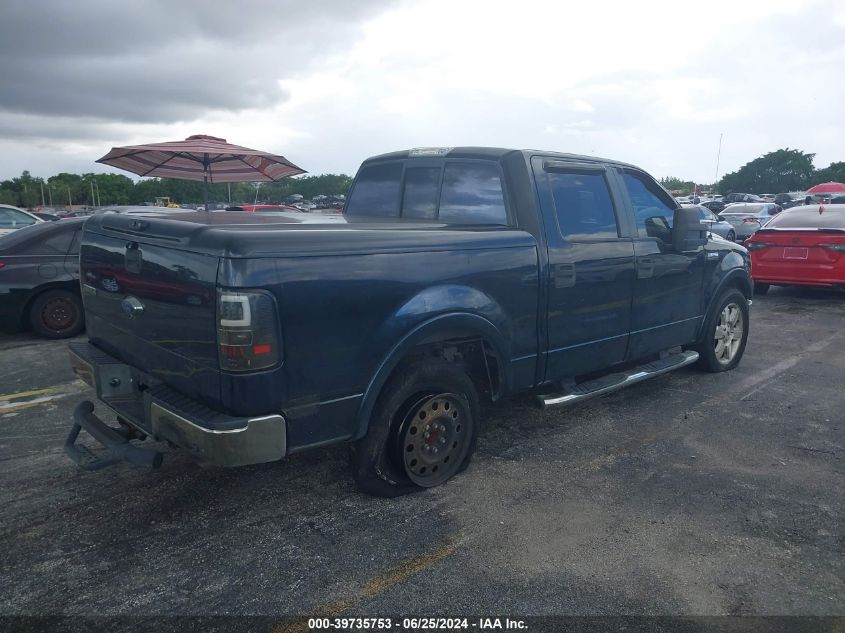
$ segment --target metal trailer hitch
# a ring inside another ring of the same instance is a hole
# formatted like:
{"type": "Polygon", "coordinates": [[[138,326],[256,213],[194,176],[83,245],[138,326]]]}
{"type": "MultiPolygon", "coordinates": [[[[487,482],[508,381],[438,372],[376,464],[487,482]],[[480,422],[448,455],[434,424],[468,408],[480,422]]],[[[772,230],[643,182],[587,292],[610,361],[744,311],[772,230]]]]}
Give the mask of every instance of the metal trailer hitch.
{"type": "Polygon", "coordinates": [[[77,465],[86,470],[94,471],[125,461],[133,465],[157,468],[162,465],[163,455],[159,451],[140,448],[130,443],[129,432],[111,427],[104,423],[93,413],[94,404],[87,400],[79,403],[73,413],[74,423],[64,446],[65,452],[77,465]],[[83,445],[76,444],[80,432],[83,428],[108,450],[104,453],[99,455],[83,445]]]}

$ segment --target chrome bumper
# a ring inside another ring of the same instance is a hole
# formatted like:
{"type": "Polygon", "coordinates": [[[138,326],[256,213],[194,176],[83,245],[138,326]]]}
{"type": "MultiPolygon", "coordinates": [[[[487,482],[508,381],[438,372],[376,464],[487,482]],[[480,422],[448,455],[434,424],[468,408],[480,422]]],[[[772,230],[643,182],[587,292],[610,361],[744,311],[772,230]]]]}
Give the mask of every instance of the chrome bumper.
{"type": "Polygon", "coordinates": [[[186,450],[198,461],[219,466],[238,466],[280,460],[286,455],[286,422],[284,416],[277,414],[253,417],[232,416],[210,409],[175,392],[163,384],[150,385],[150,381],[134,368],[121,362],[87,342],[69,344],[70,363],[76,375],[95,389],[99,400],[116,414],[143,432],[159,440],[167,440],[186,450]],[[143,391],[138,387],[142,382],[146,385],[143,391]]]}

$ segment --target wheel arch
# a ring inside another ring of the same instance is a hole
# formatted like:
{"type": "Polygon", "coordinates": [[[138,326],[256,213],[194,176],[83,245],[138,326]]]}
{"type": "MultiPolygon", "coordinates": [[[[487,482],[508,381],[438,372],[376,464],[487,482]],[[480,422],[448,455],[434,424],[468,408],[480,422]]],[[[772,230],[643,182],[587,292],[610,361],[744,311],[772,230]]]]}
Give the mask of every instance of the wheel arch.
{"type": "Polygon", "coordinates": [[[709,313],[715,303],[727,288],[734,288],[738,290],[745,296],[746,300],[751,300],[753,291],[753,285],[747,273],[745,268],[736,267],[731,269],[724,274],[719,281],[708,295],[706,308],[704,313],[705,317],[701,322],[696,340],[701,340],[703,334],[703,329],[707,319],[706,317],[709,313]]]}
{"type": "Polygon", "coordinates": [[[493,323],[480,315],[464,312],[451,312],[434,316],[415,327],[390,349],[368,383],[359,408],[354,439],[358,439],[366,435],[375,402],[388,379],[404,361],[422,356],[427,352],[450,346],[459,346],[471,341],[479,342],[494,361],[495,367],[490,367],[491,379],[496,380],[490,384],[492,399],[498,399],[509,390],[510,378],[508,369],[509,347],[505,338],[493,323]]]}

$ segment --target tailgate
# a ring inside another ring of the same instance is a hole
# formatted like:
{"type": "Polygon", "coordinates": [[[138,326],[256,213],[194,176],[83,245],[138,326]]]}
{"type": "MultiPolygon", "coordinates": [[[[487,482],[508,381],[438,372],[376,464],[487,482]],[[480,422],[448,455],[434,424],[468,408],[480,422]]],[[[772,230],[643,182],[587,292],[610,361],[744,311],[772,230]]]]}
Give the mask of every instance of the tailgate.
{"type": "Polygon", "coordinates": [[[177,238],[167,239],[162,235],[146,236],[119,230],[125,218],[113,218],[111,228],[108,220],[86,223],[80,254],[81,278],[89,339],[96,345],[112,355],[189,396],[214,406],[220,400],[220,377],[215,319],[218,257],[186,250],[177,238]]]}

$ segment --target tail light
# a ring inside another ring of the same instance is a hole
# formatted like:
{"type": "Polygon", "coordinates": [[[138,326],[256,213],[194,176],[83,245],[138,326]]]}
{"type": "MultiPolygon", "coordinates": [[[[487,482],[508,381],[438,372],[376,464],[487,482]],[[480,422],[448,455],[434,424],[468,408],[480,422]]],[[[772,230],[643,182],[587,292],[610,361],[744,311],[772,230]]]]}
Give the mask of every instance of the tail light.
{"type": "Polygon", "coordinates": [[[4,268],[5,267],[5,263],[1,262],[0,263],[0,269],[4,268]]]}
{"type": "Polygon", "coordinates": [[[236,372],[256,371],[276,365],[282,357],[281,345],[278,333],[278,322],[274,299],[267,293],[260,291],[239,291],[219,290],[217,307],[219,360],[221,369],[236,372]]]}
{"type": "Polygon", "coordinates": [[[760,223],[760,220],[755,218],[744,218],[742,222],[745,224],[752,223],[760,223]]]}
{"type": "Polygon", "coordinates": [[[762,242],[757,242],[747,241],[743,244],[749,251],[753,251],[771,247],[776,246],[773,244],[762,242]]]}
{"type": "Polygon", "coordinates": [[[841,253],[845,253],[845,244],[819,244],[820,247],[831,250],[841,253]]]}

